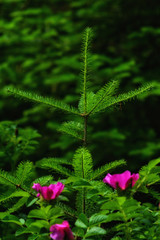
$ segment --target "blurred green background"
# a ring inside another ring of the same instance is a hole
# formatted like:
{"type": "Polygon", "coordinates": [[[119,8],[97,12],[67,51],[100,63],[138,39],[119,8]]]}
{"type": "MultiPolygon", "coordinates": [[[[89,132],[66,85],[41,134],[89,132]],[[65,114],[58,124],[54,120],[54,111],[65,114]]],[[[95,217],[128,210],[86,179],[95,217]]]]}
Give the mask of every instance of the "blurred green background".
{"type": "Polygon", "coordinates": [[[64,0],[33,0],[0,0],[0,121],[0,166],[7,170],[13,169],[18,162],[27,159],[36,161],[44,157],[59,157],[72,158],[74,152],[79,145],[75,140],[56,131],[61,122],[73,119],[65,114],[55,111],[50,111],[45,107],[16,99],[6,93],[6,87],[11,86],[40,93],[44,96],[53,96],[75,106],[78,104],[80,91],[81,51],[82,35],[85,27],[92,27],[94,32],[92,47],[92,68],[90,80],[92,84],[91,88],[95,91],[112,79],[120,79],[120,93],[136,88],[145,83],[153,83],[154,88],[133,101],[119,106],[91,119],[89,123],[89,147],[96,165],[100,165],[110,161],[123,158],[127,160],[129,169],[136,172],[142,165],[155,157],[159,156],[160,150],[160,133],[158,112],[160,89],[160,28],[159,24],[160,10],[160,2],[147,0],[113,0],[80,0],[76,1],[64,0]]]}

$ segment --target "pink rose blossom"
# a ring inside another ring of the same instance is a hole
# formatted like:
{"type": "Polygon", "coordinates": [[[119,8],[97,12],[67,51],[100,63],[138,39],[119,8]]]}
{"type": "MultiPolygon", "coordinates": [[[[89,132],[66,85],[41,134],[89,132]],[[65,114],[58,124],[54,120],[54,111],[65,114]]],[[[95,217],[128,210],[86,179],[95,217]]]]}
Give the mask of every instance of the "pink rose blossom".
{"type": "Polygon", "coordinates": [[[69,240],[73,240],[74,238],[73,234],[69,226],[69,225],[68,221],[63,221],[63,223],[61,224],[56,224],[51,226],[50,229],[50,233],[51,231],[50,237],[55,240],[62,240],[66,239],[69,240]]]}
{"type": "Polygon", "coordinates": [[[118,186],[121,190],[125,190],[131,183],[132,188],[133,187],[139,178],[139,174],[137,173],[138,174],[133,173],[131,176],[131,172],[127,170],[127,171],[124,172],[120,174],[114,174],[112,175],[108,173],[104,179],[103,178],[103,182],[108,184],[112,186],[113,188],[117,189],[118,186]]]}
{"type": "Polygon", "coordinates": [[[48,186],[42,186],[38,183],[34,183],[32,188],[36,191],[38,192],[37,197],[43,196],[42,197],[47,200],[51,200],[56,198],[60,195],[64,188],[64,186],[61,182],[57,182],[57,184],[51,184],[48,186]]]}

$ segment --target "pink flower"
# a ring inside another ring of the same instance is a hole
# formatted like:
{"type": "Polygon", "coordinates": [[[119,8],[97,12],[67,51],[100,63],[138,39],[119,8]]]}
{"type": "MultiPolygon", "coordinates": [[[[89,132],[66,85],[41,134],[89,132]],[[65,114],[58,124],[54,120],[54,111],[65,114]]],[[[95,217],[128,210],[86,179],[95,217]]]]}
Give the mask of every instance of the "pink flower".
{"type": "Polygon", "coordinates": [[[73,234],[69,226],[69,225],[68,221],[63,221],[63,223],[61,224],[56,224],[51,226],[50,229],[50,233],[51,231],[50,237],[55,240],[64,240],[64,238],[68,240],[73,240],[74,238],[73,234]]]}
{"type": "Polygon", "coordinates": [[[56,198],[60,195],[64,188],[64,186],[61,182],[57,182],[57,184],[51,184],[48,186],[43,186],[43,187],[38,183],[34,183],[32,188],[36,191],[38,192],[37,197],[43,196],[42,197],[47,200],[51,200],[56,198]]]}
{"type": "Polygon", "coordinates": [[[103,180],[104,183],[108,183],[110,185],[114,188],[116,189],[118,186],[121,190],[125,190],[131,183],[132,188],[133,187],[139,178],[139,174],[137,173],[138,174],[133,173],[131,176],[131,172],[127,170],[127,171],[124,172],[120,174],[114,174],[112,175],[108,173],[104,179],[103,180]]]}

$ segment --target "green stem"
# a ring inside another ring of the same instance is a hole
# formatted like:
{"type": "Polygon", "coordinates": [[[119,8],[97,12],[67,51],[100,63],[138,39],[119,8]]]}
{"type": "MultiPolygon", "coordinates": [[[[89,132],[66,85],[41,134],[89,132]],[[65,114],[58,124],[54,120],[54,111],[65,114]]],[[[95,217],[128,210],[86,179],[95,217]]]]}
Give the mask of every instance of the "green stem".
{"type": "MultiPolygon", "coordinates": [[[[87,81],[88,63],[88,51],[89,41],[90,37],[91,29],[87,28],[85,32],[84,46],[83,57],[84,61],[83,78],[83,86],[84,104],[84,112],[80,115],[83,117],[84,121],[84,131],[83,142],[83,146],[86,147],[87,143],[87,118],[88,120],[87,111],[87,81]]],[[[85,189],[86,188],[82,187],[82,212],[85,213],[85,206],[86,202],[85,195],[85,189]]],[[[84,173],[84,169],[83,167],[84,161],[82,158],[82,165],[83,179],[85,178],[84,173]]]]}
{"type": "Polygon", "coordinates": [[[125,233],[125,236],[126,240],[131,240],[130,230],[128,226],[128,223],[126,215],[124,211],[120,205],[120,210],[123,215],[124,220],[125,224],[125,231],[124,229],[125,233]]]}
{"type": "Polygon", "coordinates": [[[86,32],[86,36],[84,48],[84,72],[83,70],[84,74],[83,72],[84,86],[83,90],[84,96],[84,112],[86,115],[87,107],[87,96],[86,92],[87,93],[86,89],[87,89],[86,85],[87,79],[87,69],[88,65],[87,60],[88,44],[89,38],[89,34],[90,33],[86,32]]]}
{"type": "Polygon", "coordinates": [[[85,114],[84,119],[84,133],[83,142],[84,148],[87,144],[87,117],[85,114]]]}
{"type": "MultiPolygon", "coordinates": [[[[82,187],[82,213],[86,214],[85,213],[85,189],[86,188],[82,187]]],[[[84,163],[84,160],[82,155],[82,169],[83,177],[82,175],[83,179],[85,178],[84,171],[84,165],[83,167],[84,163]]]]}

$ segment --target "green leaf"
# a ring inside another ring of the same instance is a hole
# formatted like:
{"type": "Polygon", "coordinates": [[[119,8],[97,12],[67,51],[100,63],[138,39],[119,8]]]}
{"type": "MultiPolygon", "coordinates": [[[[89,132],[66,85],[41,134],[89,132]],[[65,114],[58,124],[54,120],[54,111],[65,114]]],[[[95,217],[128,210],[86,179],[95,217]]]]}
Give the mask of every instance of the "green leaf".
{"type": "Polygon", "coordinates": [[[105,203],[101,206],[101,209],[114,210],[119,210],[119,206],[116,200],[111,200],[113,201],[109,201],[105,203]]]}
{"type": "Polygon", "coordinates": [[[9,215],[7,216],[3,219],[0,221],[5,222],[14,223],[20,226],[22,226],[22,224],[16,216],[12,215],[9,215]]]}
{"type": "Polygon", "coordinates": [[[75,224],[77,227],[86,229],[89,225],[89,223],[86,215],[82,213],[81,213],[78,218],[76,222],[75,223],[75,224]]]}
{"type": "Polygon", "coordinates": [[[124,196],[120,197],[117,197],[116,201],[117,201],[120,206],[124,204],[126,200],[126,197],[124,196]]]}
{"type": "Polygon", "coordinates": [[[102,228],[98,227],[94,227],[90,229],[89,229],[85,235],[85,237],[95,236],[98,235],[102,235],[106,234],[106,230],[102,228]]]}
{"type": "Polygon", "coordinates": [[[74,181],[73,186],[75,188],[76,188],[79,187],[77,188],[82,187],[92,187],[92,185],[87,181],[83,179],[77,178],[78,179],[74,181]]]}
{"type": "Polygon", "coordinates": [[[35,227],[33,226],[40,228],[40,229],[44,227],[45,228],[48,230],[49,228],[49,222],[44,220],[37,220],[30,224],[30,227],[35,227]]]}
{"type": "Polygon", "coordinates": [[[50,219],[54,219],[59,217],[63,215],[64,214],[62,209],[59,207],[55,207],[50,209],[49,210],[47,214],[48,218],[50,219]]]}
{"type": "Polygon", "coordinates": [[[74,227],[73,229],[72,227],[72,232],[73,232],[75,236],[83,237],[84,235],[84,231],[86,231],[86,230],[78,227],[74,227]]]}
{"type": "Polygon", "coordinates": [[[98,225],[104,222],[106,222],[104,221],[108,218],[107,217],[106,215],[95,214],[91,216],[89,220],[89,225],[90,227],[96,225],[98,225]]]}
{"type": "Polygon", "coordinates": [[[155,166],[160,163],[160,158],[157,158],[157,159],[150,161],[147,166],[144,166],[140,172],[141,175],[141,171],[142,172],[147,170],[147,172],[151,172],[152,168],[153,170],[155,166]]]}
{"type": "Polygon", "coordinates": [[[109,217],[105,220],[106,224],[107,222],[118,221],[123,221],[124,220],[123,215],[122,213],[118,212],[114,213],[112,213],[106,216],[109,217]]]}
{"type": "Polygon", "coordinates": [[[40,209],[34,209],[36,210],[31,210],[28,215],[28,218],[34,218],[47,219],[47,216],[45,212],[40,209]]]}

